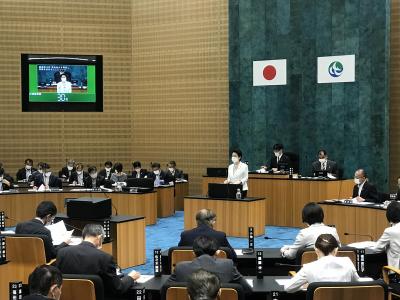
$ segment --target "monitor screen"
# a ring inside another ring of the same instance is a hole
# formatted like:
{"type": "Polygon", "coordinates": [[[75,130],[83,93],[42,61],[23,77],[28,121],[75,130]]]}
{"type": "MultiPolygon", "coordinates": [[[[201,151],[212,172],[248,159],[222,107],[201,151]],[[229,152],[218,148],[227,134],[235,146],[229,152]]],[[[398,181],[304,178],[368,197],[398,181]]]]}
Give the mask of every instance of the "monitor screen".
{"type": "Polygon", "coordinates": [[[61,55],[39,54],[21,54],[21,80],[22,102],[22,111],[103,111],[103,92],[102,69],[102,55],[61,55]]]}

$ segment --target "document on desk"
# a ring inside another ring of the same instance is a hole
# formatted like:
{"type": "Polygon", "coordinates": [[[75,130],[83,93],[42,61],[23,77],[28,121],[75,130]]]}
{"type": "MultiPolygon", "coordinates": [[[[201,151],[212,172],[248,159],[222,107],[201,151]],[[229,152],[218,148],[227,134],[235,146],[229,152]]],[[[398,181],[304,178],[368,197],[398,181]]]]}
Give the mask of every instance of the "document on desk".
{"type": "Polygon", "coordinates": [[[376,244],[376,242],[372,241],[364,241],[362,242],[357,242],[349,244],[346,246],[353,247],[358,249],[373,248],[374,248],[376,244]]]}
{"type": "Polygon", "coordinates": [[[58,245],[62,243],[65,240],[69,238],[71,238],[73,230],[69,231],[68,232],[65,226],[64,221],[60,221],[56,223],[51,225],[46,226],[46,228],[50,230],[53,241],[53,245],[58,245]]]}
{"type": "Polygon", "coordinates": [[[281,286],[283,286],[287,284],[291,279],[290,278],[288,279],[275,279],[276,283],[281,286]]]}
{"type": "Polygon", "coordinates": [[[241,256],[239,255],[243,255],[243,253],[242,249],[234,249],[234,250],[236,254],[236,255],[241,256]]]}
{"type": "Polygon", "coordinates": [[[154,279],[154,275],[140,275],[140,278],[135,281],[138,283],[144,283],[152,279],[153,277],[154,279]]]}
{"type": "Polygon", "coordinates": [[[253,286],[253,279],[246,279],[247,283],[253,288],[254,284],[253,286]]]}

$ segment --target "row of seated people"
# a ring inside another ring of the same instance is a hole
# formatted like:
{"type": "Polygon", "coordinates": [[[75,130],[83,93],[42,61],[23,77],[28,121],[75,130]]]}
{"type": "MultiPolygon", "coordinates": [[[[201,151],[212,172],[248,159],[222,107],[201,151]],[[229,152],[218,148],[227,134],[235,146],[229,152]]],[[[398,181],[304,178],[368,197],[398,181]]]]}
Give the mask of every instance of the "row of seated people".
{"type": "MultiPolygon", "coordinates": [[[[123,167],[122,163],[116,163],[113,165],[111,161],[105,162],[105,167],[98,172],[96,166],[89,166],[86,172],[82,163],[76,163],[72,160],[68,161],[66,166],[59,171],[56,177],[49,164],[42,162],[38,163],[37,168],[33,168],[33,161],[30,159],[25,159],[25,167],[20,169],[17,173],[17,181],[28,181],[34,188],[38,188],[42,185],[47,188],[58,188],[62,186],[62,181],[67,181],[69,184],[85,186],[87,188],[97,188],[103,185],[110,185],[116,182],[126,182],[128,177],[139,178],[152,178],[156,185],[172,182],[183,178],[183,172],[176,168],[176,161],[170,161],[167,165],[167,170],[161,170],[160,164],[156,162],[151,164],[151,170],[149,173],[146,169],[142,169],[141,162],[137,161],[132,163],[133,169],[130,175],[123,172],[123,167]]],[[[0,162],[0,190],[7,190],[13,187],[14,180],[9,174],[5,173],[0,162]]]]}

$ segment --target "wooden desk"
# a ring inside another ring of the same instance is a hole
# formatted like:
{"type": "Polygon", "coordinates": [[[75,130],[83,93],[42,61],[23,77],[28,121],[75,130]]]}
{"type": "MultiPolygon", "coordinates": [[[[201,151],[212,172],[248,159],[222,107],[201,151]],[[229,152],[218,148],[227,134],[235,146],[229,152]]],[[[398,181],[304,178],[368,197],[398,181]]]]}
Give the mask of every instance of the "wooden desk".
{"type": "Polygon", "coordinates": [[[253,174],[249,173],[249,180],[248,184],[249,188],[248,197],[263,197],[267,199],[265,207],[266,210],[265,215],[265,224],[277,226],[289,226],[302,227],[301,213],[305,204],[312,201],[318,201],[337,198],[345,198],[351,196],[352,190],[354,184],[352,180],[335,180],[313,179],[289,179],[289,175],[253,174]]]}
{"type": "Polygon", "coordinates": [[[184,197],[189,195],[189,182],[176,182],[175,185],[175,210],[180,210],[180,211],[184,210],[184,197]]]}
{"type": "Polygon", "coordinates": [[[184,226],[185,230],[191,229],[197,226],[195,218],[196,213],[201,209],[208,208],[214,211],[218,217],[214,228],[220,231],[224,231],[229,236],[244,237],[248,237],[248,227],[254,227],[254,236],[264,235],[265,229],[264,223],[265,217],[265,198],[247,198],[239,200],[233,199],[215,199],[199,195],[201,196],[189,196],[184,198],[184,226]]]}
{"type": "Polygon", "coordinates": [[[175,207],[174,205],[175,201],[174,190],[174,186],[162,186],[155,188],[155,189],[157,193],[157,217],[165,217],[172,216],[175,212],[175,207]]]}
{"type": "Polygon", "coordinates": [[[16,220],[7,220],[6,226],[15,226],[17,222],[32,219],[35,215],[36,208],[39,203],[44,200],[49,200],[54,202],[59,213],[66,212],[64,205],[64,198],[94,197],[110,197],[119,214],[124,215],[145,216],[146,225],[157,223],[157,204],[158,194],[156,191],[148,193],[140,193],[136,194],[120,192],[102,193],[104,192],[74,192],[66,188],[62,191],[58,192],[26,192],[4,193],[0,193],[0,211],[5,211],[7,216],[16,220]]]}
{"type": "Polygon", "coordinates": [[[368,235],[372,236],[373,240],[377,240],[382,234],[385,228],[389,226],[386,216],[386,210],[381,207],[373,205],[338,204],[332,203],[327,203],[319,202],[324,211],[325,217],[324,223],[335,225],[339,235],[340,241],[344,244],[369,240],[368,235]],[[360,234],[358,235],[344,235],[345,232],[353,234],[360,234]],[[367,235],[365,236],[359,236],[361,235],[367,235]]]}

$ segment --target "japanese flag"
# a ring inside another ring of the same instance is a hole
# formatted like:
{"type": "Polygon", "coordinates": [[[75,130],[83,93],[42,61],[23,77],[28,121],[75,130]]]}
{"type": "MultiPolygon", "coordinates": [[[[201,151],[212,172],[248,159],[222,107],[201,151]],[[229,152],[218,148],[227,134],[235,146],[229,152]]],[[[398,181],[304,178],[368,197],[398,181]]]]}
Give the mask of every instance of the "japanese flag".
{"type": "Polygon", "coordinates": [[[253,86],[278,85],[286,85],[287,81],[286,66],[286,59],[281,59],[277,60],[271,60],[257,61],[253,61],[253,86]]]}

